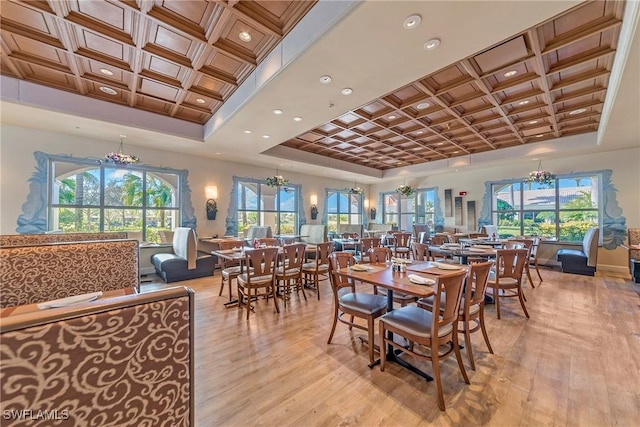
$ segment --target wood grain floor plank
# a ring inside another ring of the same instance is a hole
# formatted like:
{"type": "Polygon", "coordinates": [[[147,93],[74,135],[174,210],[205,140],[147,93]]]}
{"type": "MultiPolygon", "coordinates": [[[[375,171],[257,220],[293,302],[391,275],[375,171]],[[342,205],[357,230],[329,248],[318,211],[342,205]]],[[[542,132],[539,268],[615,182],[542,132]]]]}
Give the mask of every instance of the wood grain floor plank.
{"type": "MultiPolygon", "coordinates": [[[[228,297],[218,297],[220,276],[180,282],[196,290],[195,343],[196,426],[471,426],[636,426],[640,415],[640,287],[628,280],[603,276],[590,277],[566,274],[544,269],[544,282],[535,289],[525,288],[531,320],[525,318],[517,300],[503,300],[501,320],[497,320],[494,306],[487,306],[486,315],[488,332],[495,354],[489,354],[481,334],[472,334],[476,371],[470,370],[465,349],[462,354],[472,385],[464,384],[454,358],[446,359],[441,368],[447,411],[438,410],[434,386],[396,364],[388,364],[385,372],[368,368],[368,345],[360,341],[362,331],[351,331],[339,323],[331,345],[325,342],[331,325],[332,301],[328,281],[321,284],[321,301],[309,290],[307,300],[294,294],[280,314],[276,313],[272,301],[258,300],[248,322],[244,310],[223,307],[228,297]]],[[[143,284],[143,291],[175,285],[143,284]]],[[[431,372],[430,363],[416,363],[426,371],[431,372]]]]}

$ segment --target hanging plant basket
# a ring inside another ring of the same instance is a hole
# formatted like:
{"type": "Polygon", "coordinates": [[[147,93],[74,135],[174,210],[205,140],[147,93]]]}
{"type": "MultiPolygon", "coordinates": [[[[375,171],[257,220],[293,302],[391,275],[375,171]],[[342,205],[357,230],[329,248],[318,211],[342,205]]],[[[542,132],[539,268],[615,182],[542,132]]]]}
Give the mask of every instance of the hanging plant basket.
{"type": "Polygon", "coordinates": [[[529,177],[525,180],[528,182],[533,182],[541,184],[552,185],[555,181],[555,175],[548,171],[538,170],[530,172],[529,177]]]}
{"type": "Polygon", "coordinates": [[[410,186],[406,185],[402,185],[396,189],[396,191],[404,196],[411,196],[416,191],[410,186]]]}
{"type": "Polygon", "coordinates": [[[358,187],[353,187],[355,188],[350,188],[348,191],[349,194],[356,194],[360,195],[364,194],[364,190],[362,188],[358,187]]]}
{"type": "Polygon", "coordinates": [[[271,177],[266,178],[266,184],[271,187],[278,187],[287,185],[289,182],[289,180],[284,178],[280,175],[276,175],[271,177]]]}

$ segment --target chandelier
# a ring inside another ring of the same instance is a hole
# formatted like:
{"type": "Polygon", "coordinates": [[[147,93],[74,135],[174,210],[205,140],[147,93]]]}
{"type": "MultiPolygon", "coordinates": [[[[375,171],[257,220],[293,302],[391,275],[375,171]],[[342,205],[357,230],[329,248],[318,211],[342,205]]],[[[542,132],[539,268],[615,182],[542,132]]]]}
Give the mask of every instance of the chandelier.
{"type": "Polygon", "coordinates": [[[116,165],[121,165],[138,164],[142,161],[138,157],[128,154],[124,153],[123,145],[126,135],[120,135],[120,144],[117,152],[111,152],[105,156],[105,162],[110,163],[116,165]]]}
{"type": "Polygon", "coordinates": [[[526,182],[533,183],[537,183],[542,184],[551,185],[555,182],[555,178],[556,178],[554,174],[548,171],[542,170],[541,165],[541,160],[539,162],[537,170],[530,172],[526,182]]]}

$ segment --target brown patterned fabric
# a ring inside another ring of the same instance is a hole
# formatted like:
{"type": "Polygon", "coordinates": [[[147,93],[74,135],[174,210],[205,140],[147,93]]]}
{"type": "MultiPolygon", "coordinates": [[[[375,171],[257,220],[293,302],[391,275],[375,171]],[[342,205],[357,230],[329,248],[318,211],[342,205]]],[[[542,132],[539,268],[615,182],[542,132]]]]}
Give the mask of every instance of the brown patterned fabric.
{"type": "MultiPolygon", "coordinates": [[[[32,325],[2,333],[0,348],[0,377],[3,417],[2,426],[49,426],[53,425],[86,426],[191,426],[193,421],[193,292],[184,287],[117,298],[119,302],[107,299],[88,314],[68,315],[39,325],[37,317],[32,325]],[[63,420],[56,423],[48,419],[32,420],[39,411],[53,411],[63,420]],[[30,418],[19,420],[9,415],[31,410],[30,418]]],[[[37,316],[47,316],[44,310],[33,314],[37,316]]]]}
{"type": "Polygon", "coordinates": [[[36,246],[10,247],[0,247],[0,308],[42,302],[86,293],[131,287],[139,291],[140,287],[139,270],[139,252],[138,243],[132,240],[101,241],[51,244],[36,246]]]}
{"type": "Polygon", "coordinates": [[[100,240],[104,240],[127,239],[127,232],[106,232],[104,233],[63,233],[41,234],[0,235],[0,246],[17,246],[36,245],[61,242],[74,242],[100,240]]]}

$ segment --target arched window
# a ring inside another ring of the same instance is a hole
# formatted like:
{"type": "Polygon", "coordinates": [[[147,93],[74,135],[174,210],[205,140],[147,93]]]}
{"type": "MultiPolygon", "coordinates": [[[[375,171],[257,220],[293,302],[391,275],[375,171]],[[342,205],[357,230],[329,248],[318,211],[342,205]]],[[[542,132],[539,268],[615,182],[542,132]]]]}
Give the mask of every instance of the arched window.
{"type": "Polygon", "coordinates": [[[179,225],[196,227],[187,182],[187,171],[138,165],[116,166],[91,159],[78,159],[67,156],[53,156],[37,152],[38,168],[32,180],[38,185],[33,185],[24,213],[19,220],[18,232],[43,232],[47,231],[82,232],[126,231],[141,241],[160,242],[159,232],[172,230],[179,225]],[[41,202],[47,209],[30,216],[30,206],[38,204],[32,202],[41,202]]]}

